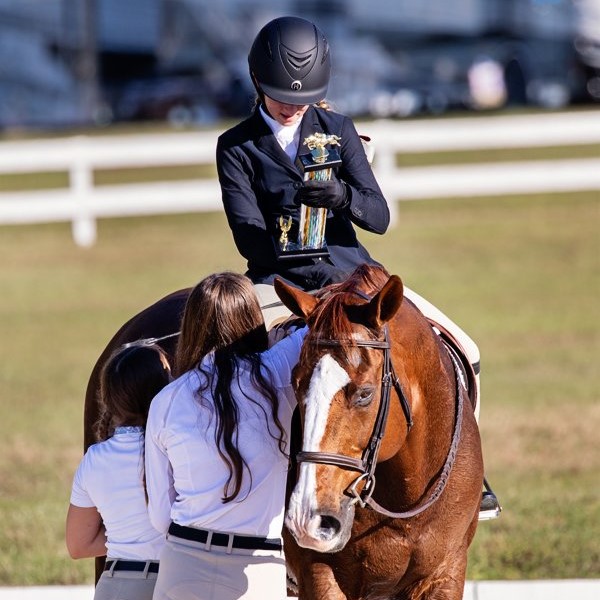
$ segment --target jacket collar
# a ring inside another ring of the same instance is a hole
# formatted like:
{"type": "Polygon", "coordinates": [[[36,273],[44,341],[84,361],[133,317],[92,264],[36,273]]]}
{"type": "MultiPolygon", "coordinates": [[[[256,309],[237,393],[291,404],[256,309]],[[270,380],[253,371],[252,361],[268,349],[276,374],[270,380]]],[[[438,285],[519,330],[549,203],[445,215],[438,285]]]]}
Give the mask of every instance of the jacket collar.
{"type": "MultiPolygon", "coordinates": [[[[297,167],[290,160],[277,141],[270,128],[264,120],[260,113],[258,106],[251,117],[252,125],[252,129],[255,133],[255,146],[278,162],[297,177],[302,175],[297,167]]],[[[311,105],[303,117],[300,129],[300,140],[297,155],[308,153],[308,149],[303,145],[304,139],[317,132],[323,132],[323,128],[318,118],[317,110],[311,105]]]]}
{"type": "Polygon", "coordinates": [[[277,141],[272,131],[261,115],[257,105],[251,118],[251,126],[254,133],[254,142],[257,148],[269,156],[279,164],[286,168],[292,174],[298,178],[299,172],[277,141]]]}

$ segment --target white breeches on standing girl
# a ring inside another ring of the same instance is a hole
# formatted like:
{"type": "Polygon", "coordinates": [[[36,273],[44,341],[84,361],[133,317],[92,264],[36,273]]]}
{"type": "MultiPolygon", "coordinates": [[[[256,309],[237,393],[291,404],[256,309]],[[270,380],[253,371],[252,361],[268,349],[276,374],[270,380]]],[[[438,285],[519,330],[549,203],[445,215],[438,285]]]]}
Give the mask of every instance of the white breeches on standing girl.
{"type": "Polygon", "coordinates": [[[168,534],[166,544],[161,555],[161,566],[154,594],[154,600],[286,600],[286,566],[283,551],[245,550],[215,546],[179,539],[168,534]]]}
{"type": "Polygon", "coordinates": [[[157,574],[148,572],[124,571],[116,571],[108,570],[103,572],[95,588],[94,600],[119,600],[125,598],[133,600],[152,600],[157,578],[157,574]]]}

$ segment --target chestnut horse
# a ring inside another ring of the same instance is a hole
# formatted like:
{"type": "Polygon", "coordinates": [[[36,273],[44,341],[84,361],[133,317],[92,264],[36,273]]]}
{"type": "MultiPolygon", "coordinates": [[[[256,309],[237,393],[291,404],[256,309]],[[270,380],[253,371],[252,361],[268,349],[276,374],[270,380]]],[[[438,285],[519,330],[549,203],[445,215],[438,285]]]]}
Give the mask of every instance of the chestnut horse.
{"type": "Polygon", "coordinates": [[[441,340],[415,306],[403,297],[402,281],[379,268],[360,266],[346,282],[331,287],[318,297],[276,281],[275,289],[286,306],[310,325],[293,378],[302,424],[302,449],[297,455],[297,480],[288,503],[284,534],[286,560],[301,600],[462,599],[469,546],[476,531],[483,479],[483,466],[480,437],[457,356],[441,340]]]}
{"type": "MultiPolygon", "coordinates": [[[[452,357],[412,303],[402,299],[402,285],[398,276],[389,277],[383,269],[360,267],[345,283],[330,287],[318,298],[277,281],[276,290],[286,305],[311,325],[294,378],[304,430],[302,448],[298,455],[298,482],[292,493],[283,534],[288,565],[302,600],[462,598],[467,549],[476,530],[483,475],[480,441],[477,426],[452,357]]],[[[94,442],[93,426],[98,416],[99,371],[110,354],[121,345],[142,339],[156,341],[172,357],[189,288],[168,295],[127,321],[110,340],[91,373],[86,394],[84,417],[84,448],[94,442]]],[[[96,560],[96,580],[100,576],[105,562],[103,558],[96,560]]]]}

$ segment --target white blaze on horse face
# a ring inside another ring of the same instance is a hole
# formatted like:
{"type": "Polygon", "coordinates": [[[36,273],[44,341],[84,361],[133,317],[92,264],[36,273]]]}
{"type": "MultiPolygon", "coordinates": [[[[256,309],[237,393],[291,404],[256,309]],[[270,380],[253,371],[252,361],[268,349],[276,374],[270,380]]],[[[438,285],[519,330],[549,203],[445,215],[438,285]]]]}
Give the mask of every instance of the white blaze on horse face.
{"type": "MultiPolygon", "coordinates": [[[[348,374],[330,354],[325,354],[318,362],[313,371],[304,401],[305,411],[303,442],[303,450],[308,451],[319,451],[328,420],[329,411],[334,397],[342,388],[350,382],[350,378],[348,374]]],[[[316,537],[314,529],[319,524],[312,521],[310,516],[316,507],[316,464],[303,461],[300,466],[300,471],[298,481],[290,500],[288,512],[288,525],[298,537],[316,537]]]]}
{"type": "Polygon", "coordinates": [[[305,451],[319,451],[320,443],[325,430],[331,404],[335,395],[346,385],[351,381],[348,374],[330,354],[325,354],[318,362],[313,371],[306,396],[304,400],[305,408],[305,417],[303,441],[305,451]]]}

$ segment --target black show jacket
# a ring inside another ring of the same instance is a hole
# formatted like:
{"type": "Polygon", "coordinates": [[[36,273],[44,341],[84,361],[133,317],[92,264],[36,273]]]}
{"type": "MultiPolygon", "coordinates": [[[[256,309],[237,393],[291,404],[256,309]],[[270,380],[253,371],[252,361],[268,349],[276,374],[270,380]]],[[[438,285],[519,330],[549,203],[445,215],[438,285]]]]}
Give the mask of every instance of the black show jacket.
{"type": "Polygon", "coordinates": [[[384,234],[389,224],[389,209],[374,176],[353,123],[348,117],[329,111],[311,106],[303,117],[300,132],[299,155],[310,151],[302,144],[305,138],[317,132],[340,136],[338,149],[343,163],[331,175],[346,183],[349,191],[349,204],[344,208],[328,212],[326,224],[326,241],[330,256],[325,258],[306,258],[278,261],[274,247],[273,238],[278,239],[281,233],[278,224],[280,215],[292,216],[294,224],[288,238],[295,239],[300,213],[295,197],[303,182],[303,175],[282,149],[257,107],[250,117],[224,133],[218,139],[216,160],[224,208],[238,251],[247,259],[248,275],[255,283],[271,283],[276,275],[305,289],[315,289],[343,279],[362,263],[377,264],[357,239],[353,224],[370,232],[384,234]]]}

